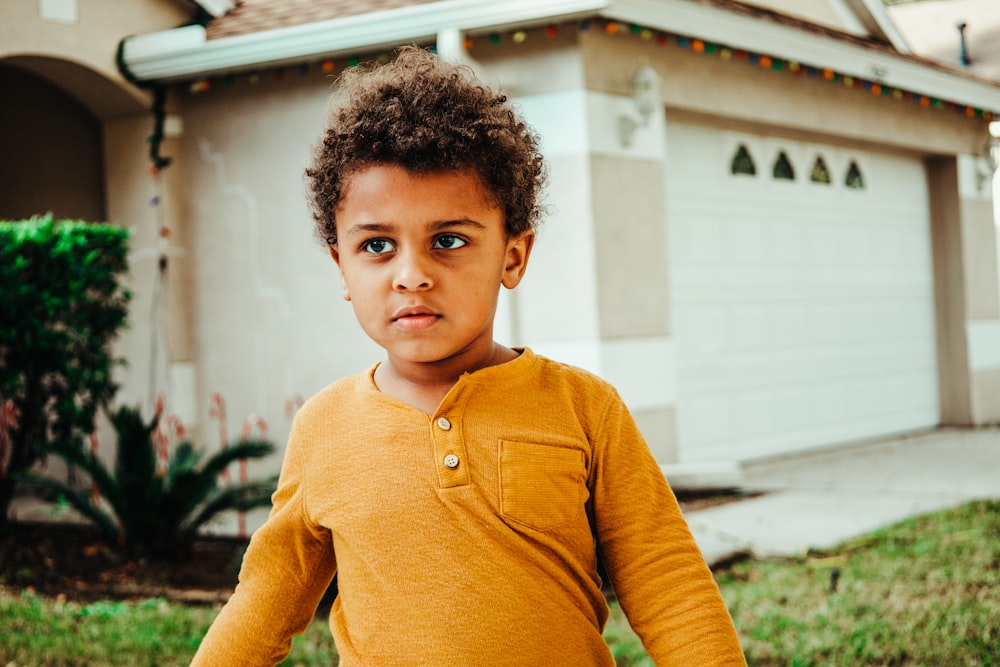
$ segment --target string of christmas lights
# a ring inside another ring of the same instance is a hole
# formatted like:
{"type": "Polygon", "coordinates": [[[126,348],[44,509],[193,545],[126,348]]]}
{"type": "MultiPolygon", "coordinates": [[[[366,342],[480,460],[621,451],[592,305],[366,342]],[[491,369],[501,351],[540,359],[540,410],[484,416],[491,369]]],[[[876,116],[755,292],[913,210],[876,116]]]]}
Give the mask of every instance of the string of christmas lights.
{"type": "MultiPolygon", "coordinates": [[[[578,31],[602,30],[608,35],[642,39],[663,47],[670,45],[730,61],[750,63],[765,69],[813,78],[905,102],[910,102],[925,108],[947,109],[974,118],[993,120],[1000,118],[1000,114],[993,111],[953,102],[887,85],[879,81],[856,77],[828,68],[816,67],[789,60],[689,37],[656,30],[638,25],[608,20],[583,20],[576,25],[578,31]]],[[[466,37],[465,46],[468,51],[482,42],[495,47],[508,41],[520,45],[537,36],[532,33],[538,32],[543,39],[555,39],[566,27],[553,25],[538,31],[519,30],[509,33],[493,33],[480,37],[466,37]]],[[[283,82],[290,70],[304,77],[318,71],[324,74],[332,74],[338,66],[355,67],[364,60],[360,54],[338,61],[327,59],[317,62],[303,64],[293,68],[270,70],[269,75],[274,82],[283,82]]],[[[237,80],[235,76],[230,75],[217,79],[202,79],[191,83],[188,89],[193,93],[203,93],[216,88],[231,88],[237,80]]],[[[251,86],[260,83],[265,75],[255,72],[247,75],[247,81],[251,86]]],[[[387,53],[379,53],[373,59],[378,62],[387,62],[392,57],[387,53]]]]}

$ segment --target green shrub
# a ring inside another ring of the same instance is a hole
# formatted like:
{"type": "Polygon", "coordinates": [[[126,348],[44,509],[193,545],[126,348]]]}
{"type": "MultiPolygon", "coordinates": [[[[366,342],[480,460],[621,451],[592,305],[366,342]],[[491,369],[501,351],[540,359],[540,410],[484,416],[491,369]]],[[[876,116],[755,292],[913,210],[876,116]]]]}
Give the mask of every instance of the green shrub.
{"type": "Polygon", "coordinates": [[[96,411],[109,402],[118,388],[112,380],[112,368],[121,361],[113,358],[109,345],[125,325],[130,294],[120,282],[127,270],[128,232],[109,224],[93,224],[77,221],[54,221],[50,215],[26,221],[0,223],[0,408],[9,401],[16,410],[16,423],[8,430],[10,453],[5,467],[0,460],[0,531],[6,523],[8,507],[14,493],[14,474],[26,470],[56,447],[79,446],[93,430],[96,411]]]}
{"type": "Polygon", "coordinates": [[[81,446],[56,447],[52,452],[89,475],[107,504],[94,503],[91,494],[54,479],[25,474],[26,479],[53,492],[95,524],[108,542],[123,547],[127,555],[177,558],[186,556],[201,527],[222,512],[231,510],[244,511],[270,505],[270,498],[276,487],[277,478],[236,483],[227,487],[219,487],[219,477],[229,464],[240,459],[261,458],[274,452],[274,445],[261,439],[235,443],[202,461],[203,455],[186,440],[177,446],[163,471],[158,471],[154,438],[160,414],[156,413],[150,422],[144,422],[138,409],[124,406],[110,416],[117,435],[117,449],[114,471],[109,470],[97,456],[81,446]]]}

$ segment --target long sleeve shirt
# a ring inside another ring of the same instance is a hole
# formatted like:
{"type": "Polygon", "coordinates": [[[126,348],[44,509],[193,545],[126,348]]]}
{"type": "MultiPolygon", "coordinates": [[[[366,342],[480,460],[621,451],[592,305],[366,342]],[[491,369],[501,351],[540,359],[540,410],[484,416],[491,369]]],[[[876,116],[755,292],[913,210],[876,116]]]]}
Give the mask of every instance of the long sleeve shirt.
{"type": "Polygon", "coordinates": [[[329,618],[342,665],[611,666],[615,664],[601,632],[609,615],[596,562],[600,553],[627,618],[657,665],[746,665],[735,630],[710,572],[693,539],[672,492],[620,397],[610,385],[590,373],[537,356],[525,348],[517,359],[461,376],[432,416],[380,392],[373,380],[373,370],[335,382],[307,402],[295,419],[270,517],[253,536],[242,566],[239,585],[201,645],[193,665],[265,665],[277,663],[290,651],[291,636],[303,631],[335,572],[339,591],[329,618]]]}

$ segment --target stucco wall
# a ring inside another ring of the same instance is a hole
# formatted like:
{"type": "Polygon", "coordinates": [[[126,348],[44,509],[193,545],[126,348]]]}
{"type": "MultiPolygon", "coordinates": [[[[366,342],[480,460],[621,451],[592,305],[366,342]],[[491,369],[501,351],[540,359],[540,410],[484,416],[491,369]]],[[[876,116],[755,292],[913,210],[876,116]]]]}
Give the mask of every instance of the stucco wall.
{"type": "Polygon", "coordinates": [[[247,79],[200,94],[179,93],[184,125],[175,167],[182,179],[179,198],[189,222],[190,296],[193,329],[192,344],[197,403],[193,420],[208,442],[214,442],[218,422],[209,415],[211,395],[219,392],[227,402],[230,435],[238,437],[242,422],[252,414],[264,418],[277,442],[282,443],[291,421],[285,405],[307,397],[339,377],[368,368],[380,355],[357,325],[349,304],[342,301],[337,270],[326,250],[314,237],[312,220],[307,208],[304,175],[313,144],[321,135],[332,79],[319,74],[308,77],[290,75],[279,83],[272,75],[251,86],[247,79]]]}
{"type": "MultiPolygon", "coordinates": [[[[170,392],[177,401],[181,392],[171,386],[170,364],[180,360],[190,360],[190,316],[188,310],[190,295],[185,276],[191,265],[191,251],[187,238],[187,220],[183,199],[178,193],[179,169],[170,166],[156,174],[151,173],[147,150],[152,121],[146,114],[106,122],[104,130],[104,150],[108,158],[105,174],[108,204],[108,220],[130,230],[129,287],[133,293],[127,330],[116,346],[116,354],[128,362],[115,374],[121,385],[117,403],[142,406],[146,414],[152,414],[157,393],[170,392]],[[166,259],[166,270],[161,273],[160,258],[166,259]]],[[[167,139],[162,147],[162,155],[170,157],[177,156],[177,142],[167,139]]]]}
{"type": "Polygon", "coordinates": [[[591,161],[591,172],[594,185],[594,217],[597,222],[595,243],[599,250],[596,266],[599,278],[598,289],[602,338],[669,336],[669,267],[667,251],[663,185],[663,167],[659,161],[637,160],[596,154],[591,161]]]}
{"type": "Polygon", "coordinates": [[[962,259],[965,272],[964,290],[951,296],[955,299],[964,299],[967,305],[964,333],[967,340],[967,363],[970,369],[971,390],[971,424],[994,424],[1000,421],[1000,278],[998,274],[998,234],[989,164],[979,156],[965,155],[959,156],[957,174],[959,179],[960,209],[959,217],[962,246],[962,259]]]}
{"type": "Polygon", "coordinates": [[[148,96],[126,82],[117,69],[115,58],[119,41],[126,36],[173,28],[189,20],[193,15],[193,6],[177,0],[69,0],[54,4],[60,11],[47,13],[42,9],[47,5],[36,0],[4,0],[0,17],[0,59],[35,72],[57,83],[102,118],[108,119],[132,113],[148,103],[148,96]]]}

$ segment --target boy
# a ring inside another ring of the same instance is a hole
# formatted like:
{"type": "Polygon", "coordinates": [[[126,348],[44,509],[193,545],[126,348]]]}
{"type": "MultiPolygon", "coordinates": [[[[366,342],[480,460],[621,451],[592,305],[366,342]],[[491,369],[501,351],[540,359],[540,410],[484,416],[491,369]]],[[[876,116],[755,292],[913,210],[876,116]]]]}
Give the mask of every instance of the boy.
{"type": "Polygon", "coordinates": [[[370,71],[352,70],[343,77],[343,94],[309,171],[317,229],[340,270],[342,290],[366,333],[386,351],[386,359],[367,372],[340,380],[307,401],[294,422],[270,518],[254,535],[243,562],[238,588],[209,631],[194,661],[199,665],[261,665],[277,663],[288,653],[291,637],[304,629],[335,572],[339,590],[329,622],[344,665],[519,665],[614,666],[601,632],[608,614],[596,563],[599,553],[627,616],[657,665],[745,665],[731,620],[671,491],[615,389],[589,373],[493,342],[493,322],[500,285],[512,290],[524,274],[532,249],[544,171],[535,136],[498,94],[475,81],[467,70],[443,63],[430,53],[407,48],[394,63],[370,71]]]}

